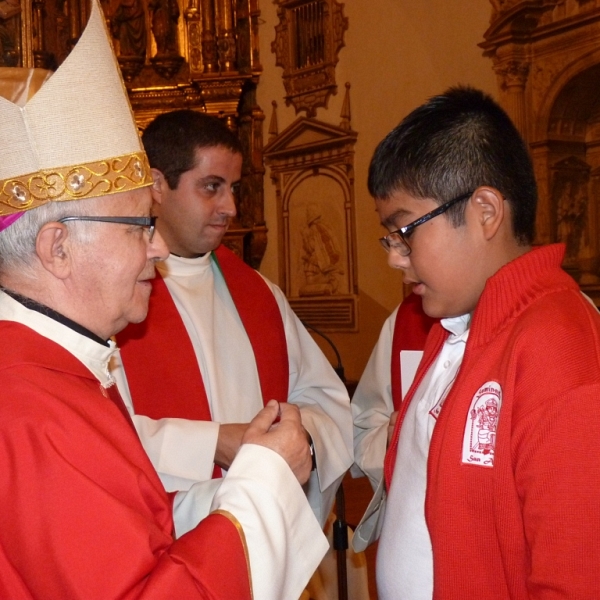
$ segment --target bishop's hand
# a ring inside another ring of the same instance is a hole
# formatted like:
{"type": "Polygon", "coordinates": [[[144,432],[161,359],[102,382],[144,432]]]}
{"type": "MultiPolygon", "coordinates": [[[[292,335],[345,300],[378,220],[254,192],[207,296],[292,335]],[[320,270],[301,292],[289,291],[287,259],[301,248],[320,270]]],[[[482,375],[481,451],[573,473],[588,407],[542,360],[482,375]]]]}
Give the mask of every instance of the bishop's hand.
{"type": "Polygon", "coordinates": [[[312,459],[306,433],[302,425],[298,406],[286,403],[280,403],[271,399],[250,423],[242,439],[242,443],[251,443],[264,446],[278,453],[285,460],[300,483],[304,484],[309,478],[312,466],[312,459]]]}

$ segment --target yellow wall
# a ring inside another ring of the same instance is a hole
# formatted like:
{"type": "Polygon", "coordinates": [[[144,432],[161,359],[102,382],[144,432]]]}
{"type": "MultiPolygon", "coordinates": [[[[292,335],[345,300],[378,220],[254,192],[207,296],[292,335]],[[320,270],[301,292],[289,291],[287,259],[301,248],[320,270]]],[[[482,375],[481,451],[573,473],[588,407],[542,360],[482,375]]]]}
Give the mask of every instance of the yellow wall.
{"type": "MultiPolygon", "coordinates": [[[[385,319],[402,298],[401,275],[387,267],[386,257],[377,240],[383,233],[366,187],[368,165],[376,145],[405,115],[429,97],[457,84],[470,84],[497,96],[496,81],[490,60],[482,56],[482,50],[477,46],[489,24],[491,5],[487,0],[350,0],[345,2],[344,13],[349,19],[349,28],[345,35],[345,46],[340,52],[336,75],[339,92],[330,98],[328,109],[318,108],[317,119],[339,125],[346,81],[351,83],[352,128],[358,132],[355,160],[355,185],[359,299],[359,332],[355,334],[331,334],[341,353],[348,378],[359,378],[385,319]]],[[[258,89],[258,102],[266,114],[264,137],[266,141],[272,101],[277,100],[279,132],[297,119],[293,106],[285,107],[282,69],[275,66],[275,56],[270,49],[275,36],[274,28],[277,23],[276,6],[271,0],[262,0],[261,9],[260,56],[264,71],[258,89]]],[[[269,234],[269,243],[260,272],[278,284],[277,225],[275,189],[267,172],[265,179],[265,213],[269,234]]]]}

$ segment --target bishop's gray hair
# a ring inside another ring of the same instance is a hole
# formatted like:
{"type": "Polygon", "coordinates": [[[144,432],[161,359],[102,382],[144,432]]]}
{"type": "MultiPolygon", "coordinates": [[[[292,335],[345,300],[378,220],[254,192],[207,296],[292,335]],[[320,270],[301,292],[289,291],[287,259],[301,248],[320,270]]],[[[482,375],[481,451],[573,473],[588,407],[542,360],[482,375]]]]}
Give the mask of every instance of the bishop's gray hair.
{"type": "MultiPolygon", "coordinates": [[[[50,202],[39,207],[28,211],[16,221],[0,233],[0,275],[17,270],[28,276],[33,276],[33,267],[36,254],[36,238],[42,226],[46,223],[56,221],[67,216],[81,216],[90,214],[98,209],[97,202],[86,201],[72,201],[50,202]]],[[[96,228],[85,227],[85,223],[74,222],[69,224],[69,232],[78,242],[87,243],[91,241],[97,232],[96,228]]]]}

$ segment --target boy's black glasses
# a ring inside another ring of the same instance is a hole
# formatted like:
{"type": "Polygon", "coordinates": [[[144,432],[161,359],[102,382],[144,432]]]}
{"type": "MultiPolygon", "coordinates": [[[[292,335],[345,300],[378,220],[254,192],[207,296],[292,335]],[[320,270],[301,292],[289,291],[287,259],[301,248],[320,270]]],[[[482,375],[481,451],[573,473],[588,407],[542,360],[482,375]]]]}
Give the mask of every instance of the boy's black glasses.
{"type": "Polygon", "coordinates": [[[454,205],[471,197],[474,191],[472,191],[455,198],[439,206],[435,209],[403,227],[379,239],[380,243],[387,252],[390,252],[392,249],[402,256],[408,256],[411,252],[411,248],[408,243],[407,239],[413,232],[416,227],[445,212],[454,205]]]}
{"type": "Polygon", "coordinates": [[[106,216],[68,216],[57,220],[58,222],[63,223],[71,221],[85,221],[102,222],[124,224],[132,225],[142,227],[147,230],[150,243],[152,240],[154,235],[157,216],[145,217],[120,217],[116,216],[112,217],[106,216]]]}

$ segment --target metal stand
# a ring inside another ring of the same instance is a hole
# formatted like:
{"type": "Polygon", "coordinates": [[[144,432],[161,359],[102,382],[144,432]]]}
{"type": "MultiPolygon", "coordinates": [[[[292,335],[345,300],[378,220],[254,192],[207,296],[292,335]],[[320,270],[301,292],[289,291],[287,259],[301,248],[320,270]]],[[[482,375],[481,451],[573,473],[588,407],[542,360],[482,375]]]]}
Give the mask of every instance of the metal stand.
{"type": "MultiPolygon", "coordinates": [[[[338,600],[348,600],[347,566],[346,561],[346,552],[348,549],[348,527],[345,518],[345,499],[343,486],[341,483],[336,494],[336,519],[333,524],[333,547],[337,554],[338,600]]],[[[337,365],[333,368],[344,384],[346,380],[340,354],[332,340],[320,331],[306,322],[302,321],[303,325],[308,329],[324,339],[330,346],[334,352],[337,360],[337,365]]]]}
{"type": "Polygon", "coordinates": [[[342,484],[341,483],[336,494],[336,514],[337,518],[333,524],[333,546],[337,553],[337,565],[338,597],[339,600],[348,600],[348,594],[346,554],[348,547],[348,527],[345,518],[345,498],[342,484]]]}

